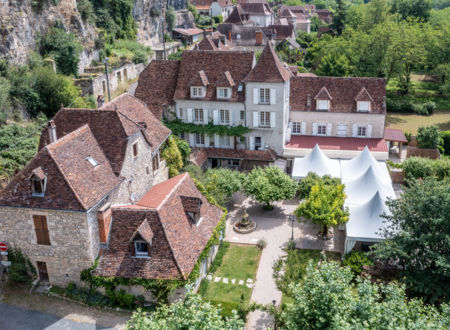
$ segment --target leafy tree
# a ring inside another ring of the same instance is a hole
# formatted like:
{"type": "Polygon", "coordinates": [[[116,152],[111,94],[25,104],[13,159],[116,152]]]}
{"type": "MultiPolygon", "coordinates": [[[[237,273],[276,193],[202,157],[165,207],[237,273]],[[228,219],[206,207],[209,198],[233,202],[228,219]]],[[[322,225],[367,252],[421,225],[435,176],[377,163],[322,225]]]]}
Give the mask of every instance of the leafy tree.
{"type": "Polygon", "coordinates": [[[83,20],[91,24],[95,23],[95,17],[94,8],[91,1],[87,0],[77,0],[77,7],[83,20]]]}
{"type": "Polygon", "coordinates": [[[341,180],[338,178],[334,178],[328,175],[321,177],[315,173],[314,172],[310,172],[305,178],[299,181],[298,187],[299,199],[303,199],[308,198],[309,195],[312,187],[313,186],[319,181],[323,182],[326,185],[336,185],[341,184],[341,180]]]}
{"type": "Polygon", "coordinates": [[[205,188],[214,198],[219,204],[224,205],[231,198],[233,194],[241,189],[243,180],[245,176],[241,172],[234,170],[223,168],[217,169],[208,169],[205,174],[204,178],[201,182],[204,184],[205,188]]]}
{"type": "Polygon", "coordinates": [[[174,26],[175,20],[175,11],[173,7],[169,6],[167,9],[165,14],[165,18],[167,25],[168,30],[172,30],[174,26]]]}
{"type": "Polygon", "coordinates": [[[326,26],[326,24],[316,15],[315,15],[311,17],[310,29],[312,32],[316,32],[318,31],[320,27],[326,26]]]}
{"type": "Polygon", "coordinates": [[[315,71],[316,75],[327,76],[347,76],[350,71],[350,64],[348,59],[345,54],[337,55],[339,54],[328,54],[322,58],[319,65],[315,71]]]}
{"type": "Polygon", "coordinates": [[[162,151],[162,158],[166,160],[167,165],[169,169],[169,177],[173,177],[178,175],[179,174],[179,170],[183,167],[183,161],[182,156],[179,149],[178,150],[177,144],[174,137],[170,136],[168,140],[166,148],[162,151]]]}
{"type": "Polygon", "coordinates": [[[438,181],[432,177],[423,180],[412,182],[399,199],[386,202],[391,214],[383,216],[387,219],[389,225],[381,232],[386,239],[375,247],[375,255],[377,259],[397,264],[402,267],[403,271],[402,279],[410,291],[426,297],[432,302],[450,298],[450,262],[449,258],[450,242],[448,238],[450,234],[450,185],[448,181],[438,181]]]}
{"type": "Polygon", "coordinates": [[[252,197],[257,201],[264,204],[264,209],[273,209],[272,202],[285,200],[293,198],[296,190],[296,183],[286,174],[277,167],[273,166],[270,166],[265,168],[256,167],[248,174],[244,181],[243,187],[246,195],[252,197]]]}
{"type": "Polygon", "coordinates": [[[0,76],[0,113],[3,113],[10,108],[10,92],[11,86],[8,80],[7,79],[0,76]]]}
{"type": "Polygon", "coordinates": [[[392,6],[391,10],[393,13],[397,13],[404,19],[409,17],[413,17],[422,19],[427,20],[430,15],[430,11],[432,7],[432,0],[392,0],[392,6]]]}
{"type": "Polygon", "coordinates": [[[191,153],[191,149],[188,142],[179,138],[178,136],[173,136],[181,155],[183,163],[183,167],[187,165],[189,161],[189,157],[191,153]]]}
{"type": "Polygon", "coordinates": [[[141,330],[148,329],[215,329],[219,330],[226,329],[244,329],[244,322],[238,318],[237,313],[233,311],[232,316],[223,318],[219,309],[210,303],[202,301],[200,296],[188,292],[184,300],[173,303],[170,305],[161,305],[153,312],[149,313],[139,310],[133,314],[127,325],[127,329],[141,330]]]}
{"type": "Polygon", "coordinates": [[[336,0],[337,6],[337,7],[333,16],[333,21],[331,25],[332,28],[336,31],[337,35],[341,35],[343,31],[345,26],[346,14],[346,7],[344,3],[344,0],[336,0]]]}
{"type": "Polygon", "coordinates": [[[134,40],[136,37],[137,29],[137,25],[132,16],[132,12],[134,4],[134,0],[89,0],[93,2],[96,18],[96,26],[102,28],[115,38],[122,39],[129,39],[134,40]]]}
{"type": "Polygon", "coordinates": [[[364,31],[369,31],[373,27],[381,23],[384,23],[387,19],[391,8],[387,0],[371,0],[368,4],[364,6],[364,11],[362,21],[363,25],[362,27],[364,31]]]}
{"type": "Polygon", "coordinates": [[[13,248],[8,251],[8,258],[10,262],[11,260],[11,265],[8,270],[8,279],[17,283],[23,283],[28,284],[36,277],[37,273],[35,268],[26,255],[23,254],[22,251],[16,248],[13,248]]]}
{"type": "Polygon", "coordinates": [[[314,223],[322,226],[322,234],[324,238],[328,236],[328,227],[346,223],[349,217],[349,213],[344,207],[345,198],[344,185],[340,184],[334,185],[328,185],[319,180],[312,187],[309,195],[305,202],[301,203],[294,212],[298,219],[304,218],[310,220],[314,223]]]}
{"type": "Polygon", "coordinates": [[[437,148],[439,143],[440,139],[439,131],[437,127],[433,125],[429,126],[421,126],[418,128],[417,137],[418,146],[421,148],[429,148],[433,149],[437,148]]]}
{"type": "Polygon", "coordinates": [[[352,282],[353,276],[351,270],[347,267],[340,267],[336,262],[324,262],[316,268],[311,262],[308,268],[303,283],[292,283],[292,289],[294,301],[286,305],[279,318],[281,327],[285,329],[358,329],[362,327],[366,329],[446,329],[450,324],[450,309],[449,305],[443,305],[440,310],[431,306],[425,305],[418,299],[407,300],[404,287],[394,283],[386,285],[371,284],[370,281],[358,279],[356,289],[352,282]]]}
{"type": "Polygon", "coordinates": [[[188,3],[187,8],[193,15],[195,23],[196,22],[197,22],[199,14],[198,13],[195,6],[193,5],[189,2],[188,3]]]}
{"type": "Polygon", "coordinates": [[[54,57],[58,70],[65,75],[77,75],[78,73],[79,53],[81,52],[82,48],[78,41],[76,36],[72,32],[67,33],[62,28],[54,27],[40,39],[39,44],[40,53],[44,56],[46,55],[50,55],[54,57]]]}

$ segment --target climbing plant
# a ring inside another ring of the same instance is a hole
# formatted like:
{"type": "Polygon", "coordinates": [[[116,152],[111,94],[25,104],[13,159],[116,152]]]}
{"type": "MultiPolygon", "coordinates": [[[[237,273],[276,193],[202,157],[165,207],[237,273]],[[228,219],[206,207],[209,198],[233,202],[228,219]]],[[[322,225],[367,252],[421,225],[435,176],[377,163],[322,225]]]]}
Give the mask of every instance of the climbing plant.
{"type": "Polygon", "coordinates": [[[241,137],[245,134],[251,131],[248,127],[245,127],[241,125],[236,126],[214,125],[213,122],[208,122],[210,123],[204,125],[200,125],[192,123],[185,123],[178,119],[170,122],[165,122],[166,126],[171,129],[173,134],[178,134],[183,132],[192,133],[196,133],[205,134],[211,136],[215,134],[222,136],[232,136],[241,137]]]}

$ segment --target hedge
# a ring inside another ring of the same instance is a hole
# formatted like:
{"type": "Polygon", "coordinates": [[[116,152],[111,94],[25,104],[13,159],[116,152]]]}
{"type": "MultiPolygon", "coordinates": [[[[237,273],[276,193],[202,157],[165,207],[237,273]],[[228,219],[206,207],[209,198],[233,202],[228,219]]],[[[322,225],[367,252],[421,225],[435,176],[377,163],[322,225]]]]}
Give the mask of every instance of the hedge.
{"type": "Polygon", "coordinates": [[[445,154],[446,155],[450,155],[450,131],[442,131],[441,130],[440,135],[443,140],[443,146],[445,154]]]}
{"type": "Polygon", "coordinates": [[[411,180],[429,177],[432,176],[442,180],[450,176],[450,158],[442,158],[434,160],[428,158],[416,157],[412,157],[407,159],[402,163],[402,167],[405,173],[406,179],[411,180]]]}

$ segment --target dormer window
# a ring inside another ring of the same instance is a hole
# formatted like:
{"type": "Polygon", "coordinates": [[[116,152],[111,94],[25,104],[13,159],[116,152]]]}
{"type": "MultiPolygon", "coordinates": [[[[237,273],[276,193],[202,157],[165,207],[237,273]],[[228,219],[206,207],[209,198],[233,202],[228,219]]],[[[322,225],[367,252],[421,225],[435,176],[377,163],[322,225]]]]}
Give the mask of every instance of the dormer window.
{"type": "Polygon", "coordinates": [[[153,232],[146,218],[141,224],[137,230],[135,231],[130,240],[130,244],[132,256],[139,258],[148,258],[150,254],[150,248],[152,244],[153,232]]]}
{"type": "Polygon", "coordinates": [[[204,87],[191,87],[191,97],[194,98],[200,98],[204,97],[204,87]]]}
{"type": "Polygon", "coordinates": [[[45,193],[47,178],[44,172],[41,167],[37,167],[39,168],[34,169],[30,177],[31,188],[32,196],[38,197],[42,197],[46,194],[45,193]]]}
{"type": "Polygon", "coordinates": [[[369,101],[357,101],[357,111],[360,112],[370,112],[371,104],[371,102],[369,101]]]}
{"type": "Polygon", "coordinates": [[[184,196],[180,196],[185,213],[188,219],[195,224],[198,225],[202,219],[200,210],[201,210],[202,201],[200,198],[194,197],[184,196]]]}
{"type": "Polygon", "coordinates": [[[317,100],[316,109],[316,110],[325,111],[329,111],[330,107],[330,103],[329,100],[317,100]]]}
{"type": "Polygon", "coordinates": [[[231,96],[231,92],[230,88],[225,88],[220,87],[218,88],[217,89],[218,98],[220,99],[229,99],[231,96]]]}

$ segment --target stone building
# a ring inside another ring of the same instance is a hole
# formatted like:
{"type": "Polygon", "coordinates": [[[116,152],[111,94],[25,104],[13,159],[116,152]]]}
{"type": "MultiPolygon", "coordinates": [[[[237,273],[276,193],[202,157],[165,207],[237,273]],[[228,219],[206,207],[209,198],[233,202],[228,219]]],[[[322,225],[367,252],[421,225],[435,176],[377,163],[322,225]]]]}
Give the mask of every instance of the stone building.
{"type": "Polygon", "coordinates": [[[125,94],[97,109],[61,109],[42,132],[38,153],[23,170],[16,175],[8,186],[0,192],[0,238],[11,245],[21,249],[38,269],[40,278],[53,284],[63,286],[70,282],[79,282],[80,272],[91,265],[98,256],[101,244],[107,241],[111,219],[111,206],[117,204],[134,204],[154,185],[167,179],[168,173],[165,162],[160,160],[159,149],[170,134],[170,130],[160,123],[143,103],[129,95],[125,94]]]}

